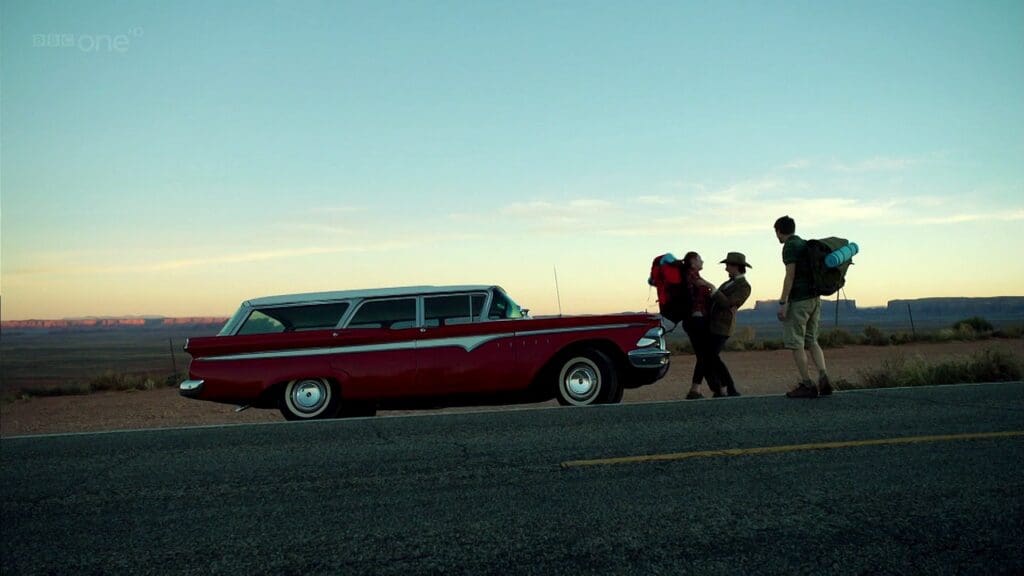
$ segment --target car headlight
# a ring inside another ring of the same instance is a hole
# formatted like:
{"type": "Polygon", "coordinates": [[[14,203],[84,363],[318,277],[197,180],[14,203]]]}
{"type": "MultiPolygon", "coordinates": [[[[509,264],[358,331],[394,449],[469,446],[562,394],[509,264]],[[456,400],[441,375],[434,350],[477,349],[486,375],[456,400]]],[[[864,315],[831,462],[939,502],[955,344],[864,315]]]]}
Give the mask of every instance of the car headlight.
{"type": "Polygon", "coordinates": [[[639,339],[636,344],[637,347],[642,348],[658,344],[664,334],[664,329],[660,327],[655,327],[647,331],[644,336],[639,339]]]}

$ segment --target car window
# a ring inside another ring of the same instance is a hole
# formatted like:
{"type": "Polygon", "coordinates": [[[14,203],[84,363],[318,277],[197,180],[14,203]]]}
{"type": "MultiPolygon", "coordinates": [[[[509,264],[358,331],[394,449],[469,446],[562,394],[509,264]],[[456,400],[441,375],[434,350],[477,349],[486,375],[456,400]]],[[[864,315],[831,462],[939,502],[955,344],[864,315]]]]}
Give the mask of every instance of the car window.
{"type": "Polygon", "coordinates": [[[488,313],[488,319],[494,320],[499,319],[523,318],[522,309],[504,293],[499,291],[495,291],[493,301],[488,313]]]}
{"type": "Polygon", "coordinates": [[[395,299],[367,301],[358,308],[347,328],[384,328],[397,329],[414,327],[416,323],[416,300],[412,297],[402,299],[395,299]]]}
{"type": "Polygon", "coordinates": [[[256,310],[251,313],[246,321],[240,328],[236,334],[241,335],[277,333],[285,332],[286,328],[282,323],[268,316],[261,311],[256,310]]]}
{"type": "Polygon", "coordinates": [[[277,307],[256,310],[252,313],[237,333],[242,334],[276,333],[280,332],[329,329],[335,327],[349,307],[347,302],[277,307]]]}
{"type": "Polygon", "coordinates": [[[228,336],[234,333],[236,326],[244,320],[249,313],[249,308],[243,304],[223,326],[217,336],[228,336]]]}
{"type": "Polygon", "coordinates": [[[426,326],[432,327],[470,323],[481,316],[485,299],[485,294],[480,293],[476,294],[467,294],[436,296],[424,297],[424,311],[426,326]]]}

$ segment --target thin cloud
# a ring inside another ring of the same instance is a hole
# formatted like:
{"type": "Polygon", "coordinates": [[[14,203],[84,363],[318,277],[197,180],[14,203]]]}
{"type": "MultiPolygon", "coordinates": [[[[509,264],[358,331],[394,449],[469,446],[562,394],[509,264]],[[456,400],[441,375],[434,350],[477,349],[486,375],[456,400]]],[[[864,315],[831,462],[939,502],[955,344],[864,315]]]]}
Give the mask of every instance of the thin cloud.
{"type": "Polygon", "coordinates": [[[834,161],[829,165],[829,169],[835,172],[846,173],[860,173],[894,171],[902,170],[920,162],[918,158],[902,157],[893,157],[878,156],[856,162],[850,163],[838,161],[834,161]]]}
{"type": "Polygon", "coordinates": [[[366,245],[354,245],[339,247],[313,247],[245,252],[204,258],[179,259],[156,262],[110,266],[86,266],[75,264],[25,268],[12,271],[4,276],[76,275],[142,273],[178,271],[187,269],[238,264],[320,255],[405,250],[422,244],[418,241],[395,241],[366,245]]]}
{"type": "Polygon", "coordinates": [[[779,169],[784,170],[798,170],[802,169],[807,168],[811,165],[811,161],[804,158],[799,158],[786,163],[779,167],[779,169]]]}
{"type": "Polygon", "coordinates": [[[328,224],[323,224],[304,222],[289,222],[280,224],[276,227],[294,231],[302,231],[330,235],[350,235],[355,234],[357,230],[344,226],[328,224]]]}
{"type": "Polygon", "coordinates": [[[997,222],[1011,222],[1024,220],[1024,209],[1018,209],[1007,212],[994,212],[982,213],[960,214],[919,218],[910,220],[907,223],[919,225],[938,225],[988,221],[997,222]]]}
{"type": "Polygon", "coordinates": [[[312,207],[299,212],[303,214],[344,214],[363,211],[366,209],[360,206],[346,205],[337,205],[335,206],[326,206],[312,207]]]}
{"type": "Polygon", "coordinates": [[[661,206],[674,204],[675,200],[670,197],[658,195],[642,195],[635,198],[636,203],[646,205],[661,206]]]}
{"type": "Polygon", "coordinates": [[[561,203],[557,203],[541,200],[537,200],[525,202],[516,202],[506,205],[500,209],[500,213],[509,216],[549,219],[575,219],[584,214],[591,214],[611,209],[614,205],[607,200],[582,198],[561,203]]]}

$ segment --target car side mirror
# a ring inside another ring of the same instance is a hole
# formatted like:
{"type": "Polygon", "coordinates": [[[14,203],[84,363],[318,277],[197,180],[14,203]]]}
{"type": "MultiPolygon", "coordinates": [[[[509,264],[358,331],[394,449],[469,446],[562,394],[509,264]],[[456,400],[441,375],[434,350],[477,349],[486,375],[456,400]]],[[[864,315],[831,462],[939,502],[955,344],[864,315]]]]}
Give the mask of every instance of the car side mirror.
{"type": "Polygon", "coordinates": [[[525,308],[522,308],[521,310],[523,317],[528,317],[529,315],[530,310],[525,308]]]}

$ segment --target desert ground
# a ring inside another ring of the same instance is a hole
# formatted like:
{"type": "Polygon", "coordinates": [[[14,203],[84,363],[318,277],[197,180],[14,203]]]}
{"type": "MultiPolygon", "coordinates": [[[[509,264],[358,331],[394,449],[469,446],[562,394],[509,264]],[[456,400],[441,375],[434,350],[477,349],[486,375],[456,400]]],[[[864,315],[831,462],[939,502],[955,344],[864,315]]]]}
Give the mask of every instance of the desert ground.
{"type": "MultiPolygon", "coordinates": [[[[251,409],[236,413],[233,406],[190,400],[180,396],[175,388],[147,391],[111,392],[80,396],[42,397],[16,401],[0,406],[0,436],[130,429],[283,421],[282,416],[275,410],[251,409]]],[[[1024,358],[1024,340],[992,340],[987,341],[916,344],[893,347],[858,346],[825,350],[831,379],[856,382],[862,370],[878,368],[885,359],[901,355],[908,357],[919,356],[932,363],[968,355],[989,348],[1001,348],[1024,358]]],[[[722,355],[743,395],[783,394],[796,383],[797,377],[789,351],[768,351],[727,352],[722,355]]],[[[686,394],[695,358],[686,354],[673,356],[671,369],[666,378],[650,386],[625,391],[624,402],[646,402],[680,400],[686,394]]],[[[403,415],[411,412],[381,411],[382,416],[403,415]]],[[[449,408],[434,411],[479,410],[483,408],[449,408]]],[[[540,406],[557,405],[553,400],[540,406]]],[[[724,401],[706,399],[697,401],[724,401]]]]}

